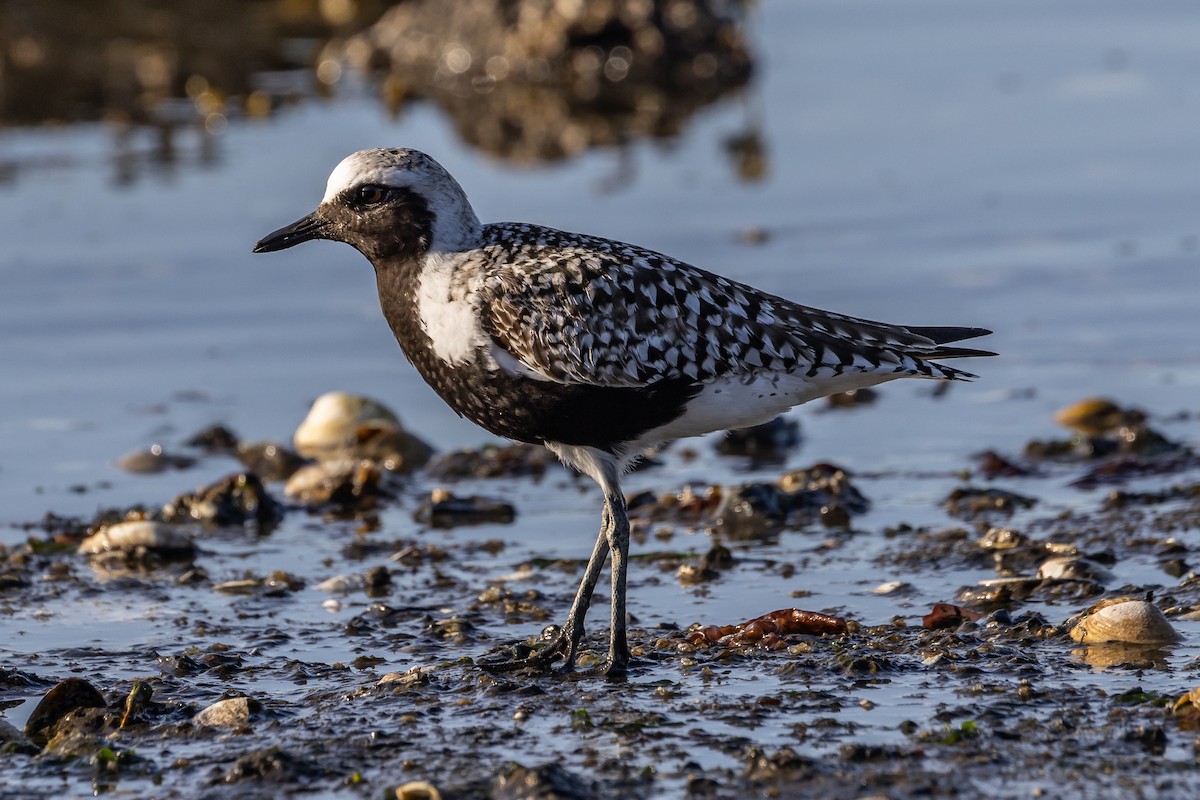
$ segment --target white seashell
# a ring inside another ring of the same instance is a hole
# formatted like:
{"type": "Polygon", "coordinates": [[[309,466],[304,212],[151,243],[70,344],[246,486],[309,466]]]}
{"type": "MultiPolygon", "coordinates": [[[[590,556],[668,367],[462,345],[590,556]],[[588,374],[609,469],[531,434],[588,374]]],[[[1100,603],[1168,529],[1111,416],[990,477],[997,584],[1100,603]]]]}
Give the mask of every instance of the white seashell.
{"type": "Polygon", "coordinates": [[[161,523],[143,520],[118,523],[110,526],[83,540],[78,549],[78,553],[86,555],[96,555],[112,552],[130,552],[141,550],[157,552],[163,554],[181,555],[195,552],[195,546],[189,537],[175,528],[161,523]]]}
{"type": "Polygon", "coordinates": [[[333,594],[348,594],[360,590],[365,587],[365,580],[361,574],[341,575],[329,578],[317,584],[314,588],[318,591],[333,594]]]}
{"type": "Polygon", "coordinates": [[[1071,638],[1078,642],[1088,644],[1108,642],[1119,642],[1133,644],[1166,644],[1179,641],[1180,637],[1159,609],[1148,601],[1129,598],[1116,598],[1099,603],[1080,616],[1070,631],[1071,638]]]}
{"type": "Polygon", "coordinates": [[[359,429],[365,426],[400,429],[399,420],[393,412],[377,402],[367,398],[342,392],[331,392],[321,396],[314,402],[307,415],[294,434],[293,441],[298,452],[309,457],[319,457],[330,452],[349,447],[355,443],[359,429]]]}

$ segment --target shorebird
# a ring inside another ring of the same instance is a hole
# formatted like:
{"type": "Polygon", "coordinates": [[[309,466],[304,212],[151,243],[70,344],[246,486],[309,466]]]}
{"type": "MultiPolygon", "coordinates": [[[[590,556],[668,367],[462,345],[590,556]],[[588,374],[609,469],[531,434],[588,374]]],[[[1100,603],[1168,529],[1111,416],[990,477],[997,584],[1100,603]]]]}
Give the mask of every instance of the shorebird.
{"type": "Polygon", "coordinates": [[[935,360],[995,354],[947,344],[991,333],[983,328],[892,325],[809,308],[636,245],[524,223],[481,224],[459,183],[430,156],[412,149],[386,148],[355,152],[336,166],[316,211],[258,241],[254,252],[278,251],[316,238],[348,243],[374,265],[382,311],[409,362],[454,411],[496,435],[543,445],[599,484],[604,498],[600,532],[563,627],[549,643],[529,657],[490,665],[495,669],[549,669],[561,657],[564,672],[574,667],[592,594],[607,560],[611,557],[611,613],[607,658],[597,671],[612,675],[627,669],[626,590],[630,529],[619,478],[644,450],[680,438],[757,424],[810,400],[903,377],[961,381],[975,376],[935,360]]]}

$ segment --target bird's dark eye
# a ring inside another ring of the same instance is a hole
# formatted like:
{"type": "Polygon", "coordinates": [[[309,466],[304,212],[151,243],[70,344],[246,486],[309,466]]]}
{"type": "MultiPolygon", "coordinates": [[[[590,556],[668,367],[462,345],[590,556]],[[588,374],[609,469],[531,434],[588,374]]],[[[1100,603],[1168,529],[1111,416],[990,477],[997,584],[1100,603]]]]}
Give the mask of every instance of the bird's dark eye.
{"type": "Polygon", "coordinates": [[[354,193],[354,199],[357,204],[364,205],[373,205],[383,202],[386,198],[388,193],[385,187],[373,184],[366,184],[357,188],[354,193]]]}

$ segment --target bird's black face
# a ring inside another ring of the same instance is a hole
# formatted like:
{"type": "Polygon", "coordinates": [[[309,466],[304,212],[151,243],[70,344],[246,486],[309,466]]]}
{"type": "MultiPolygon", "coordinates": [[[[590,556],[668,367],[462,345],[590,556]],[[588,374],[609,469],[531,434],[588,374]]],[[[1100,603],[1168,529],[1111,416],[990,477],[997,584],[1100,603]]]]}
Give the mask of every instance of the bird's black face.
{"type": "Polygon", "coordinates": [[[278,251],[313,239],[325,239],[344,242],[353,246],[378,265],[383,260],[420,257],[428,250],[432,236],[434,218],[423,198],[409,189],[372,183],[364,183],[346,189],[322,204],[311,214],[266,236],[255,245],[254,253],[278,251]]]}

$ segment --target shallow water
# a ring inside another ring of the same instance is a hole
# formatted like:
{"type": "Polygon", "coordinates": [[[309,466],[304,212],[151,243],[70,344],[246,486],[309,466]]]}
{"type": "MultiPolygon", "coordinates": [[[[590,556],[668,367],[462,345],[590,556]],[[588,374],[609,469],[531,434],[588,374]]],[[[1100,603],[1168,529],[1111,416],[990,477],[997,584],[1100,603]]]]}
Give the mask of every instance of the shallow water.
{"type": "MultiPolygon", "coordinates": [[[[187,129],[177,136],[178,161],[163,165],[148,130],[125,139],[105,125],[0,130],[0,221],[0,544],[17,545],[30,535],[20,526],[47,513],[88,516],[99,508],[158,503],[237,469],[232,459],[208,458],[189,471],[132,477],[113,466],[119,455],[157,442],[172,450],[199,428],[220,421],[250,440],[287,440],[314,397],[333,388],[378,397],[440,450],[477,445],[489,437],[450,413],[405,363],[378,312],[370,267],[350,248],[323,242],[269,257],[250,255],[257,238],[311,210],[335,161],[359,147],[400,144],[431,152],[460,180],[484,220],[528,220],[644,244],[813,306],[902,323],[986,325],[999,357],[971,364],[981,378],[934,399],[923,381],[885,385],[876,405],[847,412],[797,411],[805,440],[785,466],[831,461],[857,473],[872,506],[848,540],[829,544],[821,531],[784,532],[777,542],[734,549],[743,565],[714,584],[689,589],[658,568],[633,566],[630,609],[640,625],[738,622],[787,605],[841,611],[872,626],[919,615],[992,571],[964,569],[904,575],[878,556],[892,546],[878,532],[899,522],[936,527],[954,524],[938,505],[981,449],[1015,453],[1030,439],[1061,437],[1052,412],[1084,396],[1104,395],[1151,412],[1163,433],[1194,447],[1200,440],[1200,223],[1200,146],[1194,123],[1200,103],[1200,16],[1190,2],[1104,3],[788,2],[758,3],[747,21],[760,69],[746,92],[701,111],[670,143],[637,141],[549,166],[514,167],[468,149],[431,104],[414,103],[392,120],[363,85],[344,85],[333,99],[308,101],[262,122],[233,121],[218,136],[187,129]],[[747,133],[764,142],[768,168],[761,181],[740,180],[726,140],[747,133]],[[807,560],[818,566],[787,578],[755,564],[807,560]],[[877,596],[873,587],[900,578],[915,586],[903,599],[877,596]],[[766,231],[764,244],[744,243],[750,229],[766,231]]],[[[326,524],[296,511],[268,538],[238,531],[202,538],[203,562],[214,581],[282,569],[305,578],[309,587],[278,601],[156,586],[152,576],[91,594],[72,590],[0,616],[0,651],[7,666],[57,679],[79,671],[104,686],[158,671],[157,656],[226,641],[265,666],[286,660],[329,665],[368,651],[387,659],[375,672],[404,671],[428,658],[375,640],[360,646],[342,628],[371,602],[359,593],[328,612],[315,583],[386,559],[347,565],[341,548],[358,537],[351,522],[326,524]]],[[[382,512],[380,537],[444,541],[449,548],[501,538],[505,550],[459,553],[460,586],[436,610],[461,610],[479,587],[534,557],[585,558],[599,517],[598,493],[554,472],[543,482],[467,482],[455,492],[508,496],[519,508],[516,525],[422,532],[410,519],[423,482],[400,505],[382,512]]],[[[959,702],[933,675],[914,669],[860,691],[838,717],[859,742],[903,742],[898,723],[959,702]]],[[[751,470],[700,441],[694,461],[668,450],[661,468],[630,476],[627,491],[774,478],[781,466],[751,470]]],[[[1042,499],[1013,525],[1060,510],[1095,507],[1104,492],[1070,488],[1066,470],[1034,484],[998,483],[1042,499]]],[[[269,670],[240,686],[196,679],[185,699],[201,704],[234,687],[304,714],[288,675],[269,670]]],[[[733,665],[718,679],[717,697],[737,698],[778,692],[789,679],[733,665]]],[[[526,726],[510,757],[523,761],[576,747],[545,720],[526,726]]],[[[1174,584],[1151,559],[1134,557],[1115,565],[1112,587],[1174,584]]],[[[1128,689],[1139,677],[1080,665],[1063,679],[1107,691],[1128,689]]],[[[633,550],[707,551],[705,533],[679,533],[668,541],[637,541],[633,550]]],[[[1194,663],[1200,627],[1180,621],[1186,640],[1168,659],[1173,671],[1194,663]]],[[[763,747],[795,742],[790,720],[765,722],[754,734],[763,747]]],[[[689,673],[654,668],[634,684],[670,679],[696,688],[689,673]]],[[[423,596],[428,576],[416,571],[395,592],[423,596]]],[[[1080,610],[1077,606],[1036,604],[1053,624],[1080,610]]],[[[812,755],[830,753],[850,734],[804,743],[812,755]]],[[[1187,689],[1194,677],[1167,677],[1161,691],[1187,689]]],[[[538,622],[500,630],[507,637],[533,634],[538,622]]],[[[845,691],[840,675],[814,690],[845,691]]],[[[6,714],[18,727],[31,703],[6,714]]],[[[1160,479],[1142,479],[1131,488],[1161,488],[1160,479]]],[[[701,764],[737,761],[712,753],[701,764]]]]}

